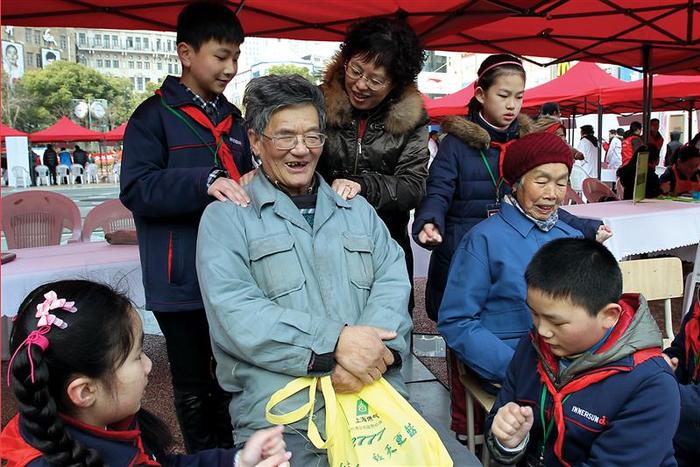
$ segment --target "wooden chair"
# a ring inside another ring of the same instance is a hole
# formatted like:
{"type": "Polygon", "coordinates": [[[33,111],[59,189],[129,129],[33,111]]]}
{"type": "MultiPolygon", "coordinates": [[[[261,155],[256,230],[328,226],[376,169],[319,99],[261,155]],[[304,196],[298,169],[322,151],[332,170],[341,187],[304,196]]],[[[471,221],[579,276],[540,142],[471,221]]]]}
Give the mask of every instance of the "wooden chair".
{"type": "Polygon", "coordinates": [[[73,232],[69,242],[78,241],[81,235],[81,218],[78,206],[69,198],[56,192],[37,190],[31,190],[2,196],[2,227],[9,249],[13,249],[56,245],[60,244],[62,232],[65,227],[73,232]]]}
{"type": "Polygon", "coordinates": [[[671,311],[671,299],[683,297],[683,280],[681,259],[674,257],[668,258],[658,258],[623,261],[619,263],[623,277],[623,293],[641,293],[648,301],[659,300],[664,300],[664,325],[666,337],[672,340],[674,336],[671,311]]]}
{"type": "Polygon", "coordinates": [[[592,203],[599,202],[603,198],[607,197],[617,199],[617,195],[607,185],[596,178],[587,178],[583,181],[582,190],[588,203],[592,203]]]}
{"type": "Polygon", "coordinates": [[[101,228],[105,234],[114,232],[118,230],[135,230],[135,225],[132,213],[123,205],[119,199],[113,199],[104,202],[90,210],[85,219],[83,224],[81,242],[89,242],[94,231],[101,228]]]}
{"type": "Polygon", "coordinates": [[[458,365],[459,378],[465,389],[466,398],[467,432],[467,441],[468,449],[474,454],[477,443],[482,445],[482,465],[489,465],[489,452],[485,443],[485,434],[476,435],[474,423],[474,403],[477,402],[487,415],[496,401],[496,396],[491,394],[484,390],[480,382],[473,372],[462,363],[458,365]]]}

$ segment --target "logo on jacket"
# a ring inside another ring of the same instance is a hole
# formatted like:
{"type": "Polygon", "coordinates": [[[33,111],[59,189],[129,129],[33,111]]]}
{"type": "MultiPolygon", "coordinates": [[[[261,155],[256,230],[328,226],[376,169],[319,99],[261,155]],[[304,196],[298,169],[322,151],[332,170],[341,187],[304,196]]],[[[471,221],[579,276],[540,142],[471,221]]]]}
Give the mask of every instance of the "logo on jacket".
{"type": "Polygon", "coordinates": [[[576,406],[572,406],[571,412],[587,419],[602,426],[607,426],[608,422],[606,416],[599,416],[589,412],[581,408],[576,406]]]}
{"type": "Polygon", "coordinates": [[[241,146],[242,146],[242,142],[239,140],[232,137],[229,137],[230,142],[236,145],[241,146]]]}

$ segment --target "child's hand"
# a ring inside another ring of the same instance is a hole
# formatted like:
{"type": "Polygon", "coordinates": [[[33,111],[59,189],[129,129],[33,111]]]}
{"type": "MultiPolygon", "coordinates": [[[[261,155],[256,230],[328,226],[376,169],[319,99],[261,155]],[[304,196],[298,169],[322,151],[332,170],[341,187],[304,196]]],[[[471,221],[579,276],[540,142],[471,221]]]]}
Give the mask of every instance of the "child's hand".
{"type": "Polygon", "coordinates": [[[664,359],[669,365],[674,372],[675,372],[679,364],[679,359],[676,357],[670,358],[667,354],[663,353],[661,354],[664,359]]]}
{"type": "Polygon", "coordinates": [[[229,178],[219,177],[208,187],[207,194],[216,198],[220,201],[224,201],[229,200],[240,206],[246,206],[249,204],[250,200],[244,189],[237,183],[229,178]]]}
{"type": "Polygon", "coordinates": [[[291,452],[286,451],[286,445],[283,438],[283,426],[277,426],[275,427],[255,432],[247,442],[241,452],[238,464],[234,467],[289,467],[289,460],[291,457],[291,452]]]}
{"type": "Polygon", "coordinates": [[[603,224],[598,229],[596,235],[596,241],[600,243],[602,243],[613,236],[613,233],[611,229],[607,226],[603,224]]]}
{"type": "Polygon", "coordinates": [[[437,227],[432,223],[426,223],[423,227],[418,236],[419,242],[423,244],[430,245],[438,245],[442,243],[442,237],[437,227]]]}
{"type": "Polygon", "coordinates": [[[491,428],[491,431],[501,445],[507,448],[515,448],[525,439],[533,424],[534,419],[532,407],[526,406],[520,406],[513,402],[510,402],[498,409],[491,428]]]}

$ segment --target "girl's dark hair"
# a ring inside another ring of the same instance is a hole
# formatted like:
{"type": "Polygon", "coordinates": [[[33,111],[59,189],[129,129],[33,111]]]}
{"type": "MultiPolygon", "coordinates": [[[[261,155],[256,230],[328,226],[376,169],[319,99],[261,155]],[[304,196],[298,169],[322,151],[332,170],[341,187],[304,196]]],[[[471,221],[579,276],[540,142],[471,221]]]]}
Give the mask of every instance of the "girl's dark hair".
{"type": "Polygon", "coordinates": [[[394,86],[392,95],[400,95],[408,85],[415,81],[422,68],[425,54],[421,41],[413,30],[403,19],[373,18],[351,25],[340,48],[343,59],[346,62],[356,55],[363,59],[385,68],[394,86]]]}
{"type": "Polygon", "coordinates": [[[105,285],[85,280],[65,280],[42,285],[32,291],[22,303],[15,321],[10,341],[10,349],[13,355],[31,332],[37,329],[36,309],[45,299],[44,295],[53,290],[59,297],[75,303],[76,312],[72,313],[62,309],[55,309],[50,312],[67,323],[65,330],[53,326],[45,336],[49,342],[48,348],[43,351],[36,345],[32,345],[30,350],[34,368],[34,382],[31,381],[31,367],[27,352],[24,347],[16,354],[11,367],[13,393],[17,400],[23,426],[31,436],[30,444],[41,452],[50,464],[101,466],[103,462],[96,451],[82,446],[70,436],[58,414],[62,412],[71,415],[72,409],[66,393],[67,387],[77,374],[102,380],[108,385],[112,383],[114,372],[127,358],[136,338],[133,332],[133,307],[128,298],[105,285]]]}
{"type": "MultiPolygon", "coordinates": [[[[485,91],[489,89],[495,82],[498,77],[505,75],[516,74],[520,74],[525,82],[526,75],[520,59],[510,54],[496,54],[488,57],[483,61],[478,70],[478,77],[475,83],[475,88],[480,87],[485,91]],[[516,62],[516,64],[507,62],[516,62]]],[[[482,109],[482,105],[474,95],[468,105],[468,112],[470,116],[475,115],[482,109]]]]}

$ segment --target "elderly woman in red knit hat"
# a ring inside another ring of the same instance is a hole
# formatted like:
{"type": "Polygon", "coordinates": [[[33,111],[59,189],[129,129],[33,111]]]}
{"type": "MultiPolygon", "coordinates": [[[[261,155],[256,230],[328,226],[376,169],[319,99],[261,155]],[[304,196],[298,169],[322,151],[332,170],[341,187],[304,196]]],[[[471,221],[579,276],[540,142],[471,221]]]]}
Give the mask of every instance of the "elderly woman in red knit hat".
{"type": "Polygon", "coordinates": [[[505,196],[499,211],[470,230],[462,239],[453,257],[446,287],[439,313],[438,329],[445,338],[447,344],[458,356],[484,383],[485,389],[495,392],[504,378],[518,340],[532,327],[532,320],[526,301],[525,269],[531,259],[541,246],[555,239],[566,237],[584,237],[581,232],[559,219],[558,209],[564,198],[573,161],[571,149],[561,138],[552,133],[540,132],[527,135],[514,142],[506,152],[503,165],[503,177],[512,188],[512,194],[505,196]]]}

